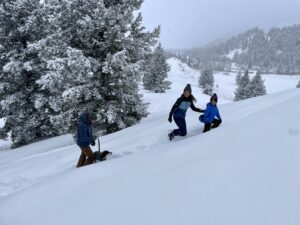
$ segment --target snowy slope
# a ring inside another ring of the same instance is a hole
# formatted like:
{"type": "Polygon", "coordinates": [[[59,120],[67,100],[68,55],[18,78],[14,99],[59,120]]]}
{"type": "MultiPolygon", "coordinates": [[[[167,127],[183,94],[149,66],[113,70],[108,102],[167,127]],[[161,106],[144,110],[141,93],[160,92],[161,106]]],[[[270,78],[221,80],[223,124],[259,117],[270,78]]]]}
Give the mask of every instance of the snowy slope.
{"type": "MultiPolygon", "coordinates": [[[[264,81],[265,86],[267,91],[267,94],[272,94],[281,91],[295,88],[300,78],[300,76],[298,75],[284,75],[266,74],[262,74],[262,78],[264,81]]],[[[215,86],[219,86],[215,89],[216,92],[221,94],[222,97],[228,100],[233,100],[235,96],[235,94],[234,93],[237,87],[235,83],[235,80],[237,73],[229,73],[229,75],[224,75],[224,74],[220,72],[216,72],[214,75],[215,82],[215,86]]],[[[250,78],[251,78],[255,75],[256,71],[251,71],[250,78]]]]}
{"type": "MultiPolygon", "coordinates": [[[[150,108],[150,112],[161,111],[162,107],[169,109],[171,104],[173,104],[175,100],[182,91],[186,83],[191,83],[193,89],[193,93],[198,100],[202,101],[198,103],[203,107],[206,105],[201,102],[206,102],[209,98],[205,95],[202,94],[202,90],[198,86],[198,80],[200,75],[200,71],[191,68],[176,58],[172,58],[167,61],[171,66],[171,70],[169,73],[169,78],[172,82],[172,89],[165,94],[156,94],[143,91],[145,95],[145,100],[152,103],[155,102],[155,104],[151,104],[150,108]]],[[[227,75],[224,75],[223,72],[214,72],[215,86],[215,92],[219,94],[220,100],[219,104],[222,104],[232,102],[235,96],[234,93],[237,87],[235,83],[237,73],[232,72],[227,75]]],[[[272,94],[281,91],[295,88],[300,78],[300,75],[282,75],[266,74],[262,74],[262,78],[264,82],[268,94],[272,94]]],[[[250,79],[255,75],[256,71],[250,71],[250,79]]]]}
{"type": "MultiPolygon", "coordinates": [[[[300,124],[296,122],[300,113],[300,89],[287,90],[270,95],[234,103],[221,99],[219,108],[224,122],[219,128],[208,133],[202,134],[203,125],[198,122],[198,114],[190,110],[187,115],[188,136],[169,142],[166,136],[167,131],[175,127],[174,123],[168,124],[167,119],[168,112],[187,80],[196,87],[196,74],[185,66],[184,78],[179,72],[181,68],[178,63],[178,68],[173,69],[173,88],[165,94],[151,94],[144,91],[146,100],[150,102],[151,115],[135,126],[101,138],[102,147],[114,151],[114,156],[110,160],[83,168],[74,169],[80,152],[70,136],[62,136],[25,146],[15,151],[0,152],[0,225],[54,225],[76,224],[135,225],[189,225],[193,224],[218,225],[277,225],[300,225],[300,153],[298,147],[300,143],[300,124]]],[[[198,100],[197,106],[204,106],[209,97],[198,94],[194,87],[194,92],[198,100]]]]}
{"type": "MultiPolygon", "coordinates": [[[[171,67],[168,79],[172,81],[172,85],[170,90],[163,94],[153,93],[144,90],[141,85],[141,93],[144,94],[144,101],[150,103],[148,111],[150,112],[152,117],[156,112],[159,114],[165,113],[161,111],[169,111],[170,107],[179,96],[187,83],[191,84],[193,89],[193,93],[198,100],[198,107],[205,107],[206,103],[209,99],[209,97],[202,94],[202,90],[198,86],[198,80],[200,75],[200,71],[191,68],[176,58],[172,58],[167,61],[171,67]]],[[[221,72],[214,72],[215,86],[215,91],[219,96],[219,104],[225,104],[233,101],[236,88],[235,81],[237,73],[230,73],[226,76],[221,72]]],[[[262,74],[262,77],[265,82],[267,93],[270,94],[289,89],[294,89],[300,79],[300,75],[267,75],[262,74]]],[[[11,143],[10,140],[4,141],[0,139],[0,151],[9,149],[11,143]]],[[[3,126],[3,119],[0,119],[0,127],[3,126]]],[[[253,77],[255,71],[251,71],[250,77],[253,77]]],[[[237,68],[236,71],[240,71],[237,68]]]]}
{"type": "Polygon", "coordinates": [[[232,60],[235,54],[241,54],[247,51],[247,49],[243,50],[240,48],[232,50],[226,55],[225,54],[226,57],[232,60]]]}

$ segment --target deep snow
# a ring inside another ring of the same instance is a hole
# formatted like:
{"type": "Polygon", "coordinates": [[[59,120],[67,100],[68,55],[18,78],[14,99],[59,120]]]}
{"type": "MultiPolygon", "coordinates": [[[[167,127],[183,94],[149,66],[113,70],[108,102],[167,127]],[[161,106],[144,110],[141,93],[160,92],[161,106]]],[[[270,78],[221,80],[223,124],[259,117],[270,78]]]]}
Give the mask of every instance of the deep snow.
{"type": "MultiPolygon", "coordinates": [[[[230,84],[224,88],[229,92],[224,94],[219,83],[219,109],[224,122],[218,129],[202,134],[203,125],[198,122],[199,114],[189,110],[187,117],[188,135],[184,137],[176,137],[171,143],[167,138],[167,132],[175,127],[175,123],[169,124],[167,120],[170,108],[183,89],[186,83],[192,83],[193,92],[198,99],[197,106],[203,108],[210,97],[201,94],[197,86],[198,73],[172,58],[172,70],[169,77],[173,83],[172,88],[165,94],[153,94],[145,92],[145,100],[151,103],[150,108],[151,115],[137,125],[113,134],[101,137],[102,147],[114,152],[113,157],[108,161],[78,169],[74,168],[80,152],[69,135],[50,139],[32,144],[13,151],[0,151],[0,225],[63,225],[67,224],[142,225],[190,225],[194,224],[215,225],[300,225],[300,126],[298,119],[300,112],[300,89],[285,90],[277,93],[234,103],[231,103],[229,93],[230,84]]],[[[277,83],[274,77],[270,82],[277,83]]]]}

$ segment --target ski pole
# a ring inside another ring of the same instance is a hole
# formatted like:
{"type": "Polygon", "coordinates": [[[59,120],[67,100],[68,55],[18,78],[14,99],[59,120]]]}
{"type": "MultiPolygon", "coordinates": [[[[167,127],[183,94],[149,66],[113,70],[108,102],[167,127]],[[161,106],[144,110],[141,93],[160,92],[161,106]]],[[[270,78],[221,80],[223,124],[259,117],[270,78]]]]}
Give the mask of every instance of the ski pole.
{"type": "Polygon", "coordinates": [[[101,153],[100,148],[100,142],[99,137],[97,139],[98,143],[98,147],[99,155],[101,153]]]}

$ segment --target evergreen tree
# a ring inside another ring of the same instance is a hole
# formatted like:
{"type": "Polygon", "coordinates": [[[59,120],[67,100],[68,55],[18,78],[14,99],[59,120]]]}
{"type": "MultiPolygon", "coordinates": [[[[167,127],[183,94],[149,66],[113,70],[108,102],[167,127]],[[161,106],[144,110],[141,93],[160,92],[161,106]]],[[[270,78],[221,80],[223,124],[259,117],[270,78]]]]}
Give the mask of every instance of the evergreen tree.
{"type": "Polygon", "coordinates": [[[162,93],[166,91],[168,89],[170,89],[171,82],[164,80],[168,77],[168,73],[170,70],[170,66],[167,64],[165,54],[164,56],[164,51],[160,43],[159,44],[154,51],[154,53],[150,56],[148,68],[146,73],[144,74],[143,79],[143,84],[145,89],[148,90],[158,93],[162,93]]]}
{"type": "Polygon", "coordinates": [[[203,93],[208,95],[212,95],[213,91],[214,82],[213,71],[211,69],[207,68],[203,70],[202,70],[201,74],[199,78],[199,85],[202,89],[203,87],[203,93]]]}
{"type": "Polygon", "coordinates": [[[235,99],[233,100],[237,101],[249,98],[250,97],[249,90],[247,87],[249,85],[250,81],[248,69],[247,71],[246,69],[245,73],[240,80],[239,84],[235,92],[235,99]]]}
{"type": "Polygon", "coordinates": [[[242,74],[240,70],[236,76],[236,85],[238,86],[240,83],[242,76],[242,74]]]}
{"type": "Polygon", "coordinates": [[[142,19],[141,14],[134,18],[134,12],[140,8],[142,1],[138,0],[119,1],[97,0],[76,0],[72,1],[64,0],[49,0],[44,3],[54,13],[53,20],[56,32],[45,40],[43,44],[38,47],[44,50],[41,56],[44,60],[48,71],[38,82],[43,90],[47,90],[52,94],[47,100],[57,114],[52,118],[58,126],[63,124],[68,131],[74,131],[78,114],[84,110],[95,111],[98,115],[97,128],[104,129],[109,133],[133,125],[146,115],[146,109],[141,97],[138,93],[138,82],[142,73],[143,64],[145,64],[146,56],[151,50],[151,46],[156,43],[156,39],[159,34],[159,28],[151,32],[145,32],[141,24],[142,19]]]}
{"type": "Polygon", "coordinates": [[[49,118],[51,113],[47,104],[40,104],[40,100],[44,96],[49,94],[48,91],[44,91],[40,90],[36,82],[41,77],[43,62],[39,59],[38,54],[31,46],[44,38],[47,34],[48,21],[44,19],[44,8],[39,0],[0,0],[0,56],[0,93],[1,97],[0,118],[6,118],[4,127],[1,130],[0,138],[6,138],[9,132],[11,132],[11,138],[13,142],[13,147],[28,143],[34,140],[34,139],[57,134],[57,130],[54,129],[49,118]],[[45,113],[40,113],[42,108],[45,113]]]}
{"type": "Polygon", "coordinates": [[[257,71],[256,75],[254,76],[247,87],[246,86],[247,91],[245,92],[250,93],[250,97],[255,97],[259,96],[266,95],[266,89],[260,73],[260,71],[257,71]]]}
{"type": "Polygon", "coordinates": [[[296,87],[296,88],[300,88],[300,79],[296,87]]]}

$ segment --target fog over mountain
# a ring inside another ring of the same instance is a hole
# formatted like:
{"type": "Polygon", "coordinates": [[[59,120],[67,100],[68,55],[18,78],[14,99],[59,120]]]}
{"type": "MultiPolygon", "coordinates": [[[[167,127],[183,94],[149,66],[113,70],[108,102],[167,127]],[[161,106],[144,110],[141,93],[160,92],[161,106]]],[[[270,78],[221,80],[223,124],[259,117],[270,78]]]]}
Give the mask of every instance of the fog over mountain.
{"type": "Polygon", "coordinates": [[[147,29],[151,29],[161,24],[162,31],[161,36],[161,41],[164,47],[169,48],[187,48],[203,46],[217,39],[229,38],[253,27],[258,27],[269,30],[272,27],[278,27],[287,26],[300,23],[300,0],[291,0],[279,1],[267,0],[263,1],[257,0],[244,0],[246,1],[232,0],[225,1],[219,0],[190,0],[186,1],[176,0],[145,0],[141,10],[144,20],[143,22],[147,29]]]}
{"type": "Polygon", "coordinates": [[[203,69],[208,66],[215,70],[221,70],[230,71],[233,63],[244,69],[258,69],[265,73],[288,74],[300,74],[300,24],[281,28],[273,28],[268,31],[265,31],[256,27],[231,38],[224,42],[212,44],[201,48],[195,48],[187,50],[175,51],[170,52],[170,56],[174,56],[189,64],[191,67],[203,69]]]}

